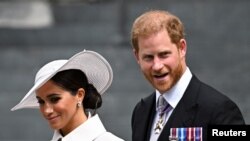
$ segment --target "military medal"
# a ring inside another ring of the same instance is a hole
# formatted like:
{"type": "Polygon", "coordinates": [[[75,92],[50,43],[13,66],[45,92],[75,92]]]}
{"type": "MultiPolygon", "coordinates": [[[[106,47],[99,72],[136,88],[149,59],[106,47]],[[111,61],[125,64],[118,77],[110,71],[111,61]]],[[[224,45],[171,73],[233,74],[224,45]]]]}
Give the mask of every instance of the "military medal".
{"type": "Polygon", "coordinates": [[[163,128],[163,122],[164,124],[162,117],[160,117],[159,121],[157,123],[155,129],[154,127],[155,134],[159,134],[163,128]]]}
{"type": "Polygon", "coordinates": [[[185,128],[172,128],[170,129],[170,133],[169,140],[172,141],[182,140],[189,141],[202,141],[203,137],[202,139],[202,127],[189,127],[185,128]]]}

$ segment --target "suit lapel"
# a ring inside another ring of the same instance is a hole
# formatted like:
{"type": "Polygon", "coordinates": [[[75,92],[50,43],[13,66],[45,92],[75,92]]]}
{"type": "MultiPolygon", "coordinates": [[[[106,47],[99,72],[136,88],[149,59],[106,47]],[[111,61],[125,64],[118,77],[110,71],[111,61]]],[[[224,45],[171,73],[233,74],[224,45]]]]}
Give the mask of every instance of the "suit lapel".
{"type": "Polygon", "coordinates": [[[151,104],[151,110],[149,111],[149,115],[148,118],[149,116],[148,122],[149,120],[148,124],[147,131],[147,136],[146,141],[149,141],[150,139],[152,125],[155,117],[154,117],[156,113],[156,97],[154,92],[153,94],[153,99],[152,97],[153,100],[151,104]]]}
{"type": "Polygon", "coordinates": [[[197,112],[198,106],[197,102],[196,102],[198,94],[198,89],[200,85],[199,81],[198,80],[195,76],[193,76],[188,87],[187,88],[183,96],[172,113],[161,134],[159,137],[158,141],[165,141],[169,139],[170,129],[170,128],[177,127],[175,128],[182,127],[189,127],[193,125],[195,118],[197,112]]]}
{"type": "Polygon", "coordinates": [[[142,99],[141,104],[142,102],[141,109],[137,111],[140,111],[140,120],[138,126],[139,126],[138,130],[142,133],[138,135],[141,135],[140,139],[143,139],[143,141],[149,141],[150,136],[151,132],[151,127],[154,117],[156,111],[155,110],[155,92],[148,97],[144,99],[142,99]]]}

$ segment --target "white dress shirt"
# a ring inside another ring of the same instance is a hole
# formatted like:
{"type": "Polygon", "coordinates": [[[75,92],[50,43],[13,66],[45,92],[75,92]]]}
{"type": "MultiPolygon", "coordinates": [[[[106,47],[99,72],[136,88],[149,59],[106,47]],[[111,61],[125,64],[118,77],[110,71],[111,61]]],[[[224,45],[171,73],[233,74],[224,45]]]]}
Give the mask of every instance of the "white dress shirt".
{"type": "MultiPolygon", "coordinates": [[[[164,99],[169,103],[172,108],[167,114],[165,113],[163,117],[164,119],[164,124],[162,125],[165,125],[173,111],[178,103],[181,99],[184,94],[185,91],[187,87],[191,80],[192,76],[191,72],[188,67],[187,68],[184,73],[181,77],[179,81],[168,91],[163,94],[164,99]]],[[[157,141],[158,138],[160,134],[161,133],[157,134],[155,133],[154,129],[158,120],[159,120],[159,114],[157,111],[152,125],[151,132],[150,141],[157,141]]],[[[161,95],[159,91],[157,89],[156,91],[156,104],[160,95],[161,95]]]]}

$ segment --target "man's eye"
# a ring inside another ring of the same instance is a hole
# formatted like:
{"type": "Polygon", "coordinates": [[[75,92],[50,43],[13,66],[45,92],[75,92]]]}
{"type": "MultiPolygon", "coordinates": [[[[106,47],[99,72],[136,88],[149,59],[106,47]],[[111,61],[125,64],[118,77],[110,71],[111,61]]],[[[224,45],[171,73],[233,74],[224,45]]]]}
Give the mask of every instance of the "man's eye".
{"type": "Polygon", "coordinates": [[[54,97],[50,99],[50,102],[54,104],[55,104],[62,98],[58,97],[54,97]]]}
{"type": "Polygon", "coordinates": [[[153,58],[153,56],[152,56],[146,55],[148,56],[143,56],[143,60],[148,61],[152,60],[153,58]]]}
{"type": "Polygon", "coordinates": [[[158,55],[162,58],[167,58],[171,53],[172,52],[163,52],[158,55]]]}

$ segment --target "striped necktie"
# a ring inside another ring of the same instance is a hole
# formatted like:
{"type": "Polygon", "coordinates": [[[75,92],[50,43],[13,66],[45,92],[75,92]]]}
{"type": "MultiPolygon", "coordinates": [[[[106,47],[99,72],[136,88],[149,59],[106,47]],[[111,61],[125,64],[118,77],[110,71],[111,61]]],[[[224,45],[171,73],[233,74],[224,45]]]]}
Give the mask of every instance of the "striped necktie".
{"type": "Polygon", "coordinates": [[[159,118],[154,129],[155,133],[155,134],[159,134],[163,128],[164,126],[165,121],[164,116],[164,114],[170,111],[171,107],[167,102],[163,96],[164,95],[160,95],[157,102],[157,111],[159,114],[159,118]]]}

